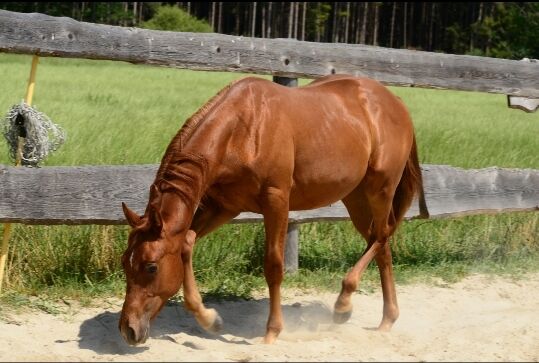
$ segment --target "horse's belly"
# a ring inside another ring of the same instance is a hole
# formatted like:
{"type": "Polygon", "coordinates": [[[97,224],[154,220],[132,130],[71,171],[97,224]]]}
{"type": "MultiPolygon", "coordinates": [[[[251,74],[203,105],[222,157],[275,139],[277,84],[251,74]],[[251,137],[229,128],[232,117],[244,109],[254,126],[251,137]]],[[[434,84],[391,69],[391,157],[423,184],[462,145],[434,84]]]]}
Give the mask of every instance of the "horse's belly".
{"type": "Polygon", "coordinates": [[[332,163],[330,165],[313,167],[310,173],[295,174],[290,196],[290,210],[301,210],[312,209],[322,207],[342,199],[356,188],[364,177],[368,163],[357,160],[354,164],[332,163]]]}
{"type": "Polygon", "coordinates": [[[293,211],[314,209],[326,206],[340,200],[350,193],[354,189],[356,185],[353,185],[348,188],[339,190],[339,192],[328,192],[329,189],[324,188],[321,192],[317,194],[313,193],[297,192],[293,191],[290,196],[290,204],[289,209],[293,211]]]}

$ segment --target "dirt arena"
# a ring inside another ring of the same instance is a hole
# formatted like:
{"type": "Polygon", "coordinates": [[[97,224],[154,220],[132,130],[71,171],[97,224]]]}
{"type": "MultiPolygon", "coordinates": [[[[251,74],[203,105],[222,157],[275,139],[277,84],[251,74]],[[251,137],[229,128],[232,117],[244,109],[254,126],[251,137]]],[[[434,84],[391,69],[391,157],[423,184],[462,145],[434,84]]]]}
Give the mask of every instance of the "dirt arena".
{"type": "Polygon", "coordinates": [[[208,304],[219,311],[225,323],[222,335],[216,336],[203,332],[192,317],[178,303],[169,304],[152,325],[150,338],[143,346],[131,347],[124,343],[117,328],[122,301],[111,299],[101,302],[98,307],[80,308],[73,303],[60,314],[37,312],[19,314],[7,313],[0,320],[0,360],[7,361],[299,361],[539,361],[539,274],[530,274],[519,280],[479,275],[471,276],[456,284],[432,286],[414,285],[397,286],[401,315],[390,334],[374,331],[381,317],[382,299],[380,290],[370,294],[356,293],[354,297],[354,312],[350,321],[343,325],[333,325],[331,318],[331,308],[337,294],[311,294],[288,290],[284,291],[283,308],[286,327],[276,344],[270,346],[261,344],[268,308],[268,298],[208,304]]]}

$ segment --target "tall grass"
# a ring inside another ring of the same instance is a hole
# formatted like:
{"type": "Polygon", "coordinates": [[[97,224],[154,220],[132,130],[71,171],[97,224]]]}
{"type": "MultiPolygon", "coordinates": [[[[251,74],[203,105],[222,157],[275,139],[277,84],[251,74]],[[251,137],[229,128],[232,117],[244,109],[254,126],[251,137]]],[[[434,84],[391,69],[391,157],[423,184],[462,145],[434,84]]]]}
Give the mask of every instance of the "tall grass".
{"type": "MultiPolygon", "coordinates": [[[[34,105],[67,130],[67,142],[42,165],[129,164],[159,163],[167,144],[186,119],[227,83],[245,74],[203,72],[132,65],[118,62],[42,58],[39,65],[34,105]]],[[[473,168],[492,166],[523,168],[539,168],[539,114],[528,114],[507,108],[505,96],[475,93],[407,88],[391,88],[408,105],[415,124],[421,162],[473,168]]],[[[413,271],[424,271],[423,276],[435,275],[448,279],[476,270],[503,271],[509,266],[530,270],[539,266],[538,213],[515,213],[495,216],[473,216],[447,220],[406,222],[399,229],[391,243],[398,280],[409,280],[419,275],[413,271]]],[[[35,226],[17,225],[11,240],[7,273],[7,289],[12,292],[37,293],[53,290],[76,295],[88,290],[102,292],[110,289],[119,295],[124,287],[119,261],[127,239],[128,228],[124,226],[35,226]]],[[[261,224],[226,225],[199,242],[195,251],[194,263],[197,277],[204,291],[209,294],[248,296],[254,288],[263,286],[262,265],[264,230],[261,224]]],[[[356,262],[365,245],[350,222],[311,223],[300,226],[300,273],[286,279],[292,285],[336,288],[343,273],[356,262]]],[[[0,54],[0,109],[6,110],[23,98],[31,60],[28,56],[0,54]]],[[[0,140],[0,163],[10,164],[4,142],[0,140]]],[[[377,274],[374,267],[367,270],[366,281],[376,281],[377,274]]]]}

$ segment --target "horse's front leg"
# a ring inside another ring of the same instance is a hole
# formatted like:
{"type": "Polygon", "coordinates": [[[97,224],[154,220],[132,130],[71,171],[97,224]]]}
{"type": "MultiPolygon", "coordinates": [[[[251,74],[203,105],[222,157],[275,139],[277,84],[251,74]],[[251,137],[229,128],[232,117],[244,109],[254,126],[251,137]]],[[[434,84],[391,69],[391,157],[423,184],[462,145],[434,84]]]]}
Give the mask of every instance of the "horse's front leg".
{"type": "Polygon", "coordinates": [[[215,309],[211,308],[209,309],[204,306],[202,299],[196,284],[192,263],[193,248],[195,243],[196,235],[195,231],[189,230],[187,233],[186,242],[183,246],[181,256],[183,264],[184,270],[183,291],[184,289],[184,305],[186,309],[192,312],[199,325],[206,330],[215,333],[221,330],[223,323],[221,318],[215,309]]]}
{"type": "Polygon", "coordinates": [[[280,289],[284,274],[284,242],[286,235],[288,220],[289,192],[281,189],[271,187],[267,189],[263,198],[262,209],[266,235],[264,265],[264,272],[266,281],[268,285],[270,298],[270,308],[264,343],[270,344],[274,342],[283,328],[283,320],[281,306],[280,289]]]}
{"type": "Polygon", "coordinates": [[[221,318],[215,309],[209,309],[205,307],[195,281],[194,272],[192,264],[193,250],[196,239],[204,236],[236,216],[239,213],[233,213],[222,209],[215,205],[208,204],[207,208],[197,211],[191,226],[192,230],[187,231],[186,242],[182,249],[182,259],[184,270],[184,279],[183,283],[184,297],[184,305],[186,309],[192,312],[200,326],[206,330],[212,332],[217,332],[221,330],[223,323],[221,318]]]}

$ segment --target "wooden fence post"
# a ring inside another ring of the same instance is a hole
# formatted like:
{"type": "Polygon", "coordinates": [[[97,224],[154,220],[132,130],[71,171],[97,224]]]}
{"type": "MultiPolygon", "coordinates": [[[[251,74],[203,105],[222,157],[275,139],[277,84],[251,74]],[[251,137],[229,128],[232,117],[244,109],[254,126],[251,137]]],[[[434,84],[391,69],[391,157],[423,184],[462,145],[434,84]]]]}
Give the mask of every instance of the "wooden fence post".
{"type": "MultiPolygon", "coordinates": [[[[299,229],[297,224],[292,223],[288,225],[287,236],[285,244],[285,271],[288,273],[293,273],[297,271],[298,267],[298,256],[299,234],[299,229]]],[[[274,82],[288,87],[298,87],[298,79],[294,78],[274,76],[273,79],[274,82]]]]}
{"type": "Polygon", "coordinates": [[[287,232],[287,236],[285,246],[285,272],[289,273],[293,273],[297,272],[299,263],[298,261],[299,259],[299,224],[295,223],[289,223],[287,232]]]}
{"type": "Polygon", "coordinates": [[[289,87],[297,87],[298,85],[298,79],[296,78],[282,77],[278,76],[274,76],[273,78],[273,82],[289,87]]]}
{"type": "MultiPolygon", "coordinates": [[[[0,294],[2,291],[5,267],[9,247],[9,243],[12,227],[10,223],[4,225],[1,250],[0,251],[0,294]]],[[[39,59],[38,55],[34,54],[32,61],[31,69],[26,92],[25,102],[29,107],[32,103],[34,91],[37,67],[39,59]]],[[[25,142],[23,137],[17,136],[17,148],[15,166],[21,166],[24,144],[25,142]]]]}

